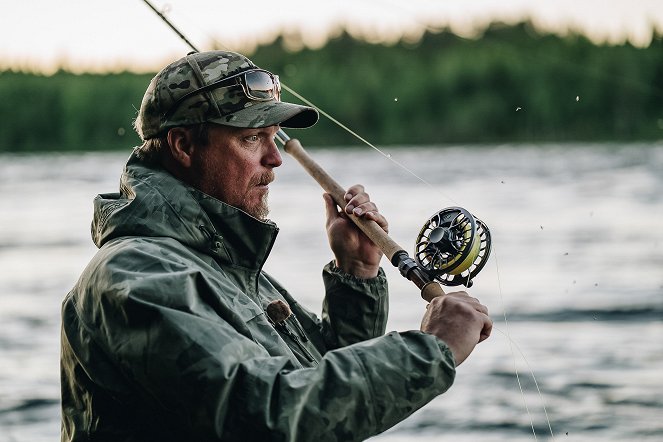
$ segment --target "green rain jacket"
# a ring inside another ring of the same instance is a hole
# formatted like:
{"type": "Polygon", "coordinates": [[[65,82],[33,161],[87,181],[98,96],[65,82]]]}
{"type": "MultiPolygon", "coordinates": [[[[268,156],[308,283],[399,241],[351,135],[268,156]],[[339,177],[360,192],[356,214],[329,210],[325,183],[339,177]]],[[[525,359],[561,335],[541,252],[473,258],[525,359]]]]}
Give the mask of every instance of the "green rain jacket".
{"type": "Polygon", "coordinates": [[[272,222],[259,220],[181,183],[163,170],[147,167],[132,155],[122,176],[119,193],[97,196],[91,234],[99,249],[63,303],[61,349],[62,441],[352,441],[364,439],[388,429],[449,388],[456,373],[453,358],[445,344],[433,336],[416,331],[384,334],[387,314],[387,284],[383,271],[373,280],[361,280],[339,273],[329,263],[322,272],[326,290],[321,320],[304,309],[274,279],[261,270],[279,230],[272,222]],[[265,314],[267,303],[279,299],[288,303],[294,315],[276,324],[265,314]]]}

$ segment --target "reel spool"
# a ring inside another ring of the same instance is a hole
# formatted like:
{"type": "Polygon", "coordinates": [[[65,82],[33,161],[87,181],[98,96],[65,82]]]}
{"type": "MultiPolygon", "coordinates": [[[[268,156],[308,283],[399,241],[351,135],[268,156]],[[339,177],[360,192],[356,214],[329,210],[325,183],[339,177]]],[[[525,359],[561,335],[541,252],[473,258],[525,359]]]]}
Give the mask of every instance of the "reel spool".
{"type": "Polygon", "coordinates": [[[484,266],[490,254],[491,238],[488,227],[481,221],[464,209],[459,207],[451,207],[442,210],[429,218],[417,237],[415,247],[415,260],[418,265],[428,276],[444,285],[451,286],[464,285],[468,288],[472,286],[472,278],[477,275],[484,266]]]}

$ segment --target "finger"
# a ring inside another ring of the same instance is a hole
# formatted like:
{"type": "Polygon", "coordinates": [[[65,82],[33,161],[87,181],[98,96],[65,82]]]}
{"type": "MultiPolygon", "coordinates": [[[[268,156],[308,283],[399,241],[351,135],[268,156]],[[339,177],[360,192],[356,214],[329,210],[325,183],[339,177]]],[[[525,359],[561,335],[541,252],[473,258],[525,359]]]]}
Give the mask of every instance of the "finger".
{"type": "Polygon", "coordinates": [[[378,212],[367,212],[363,214],[363,218],[369,219],[375,222],[387,233],[389,232],[388,226],[388,222],[384,216],[378,212]]]}
{"type": "MultiPolygon", "coordinates": [[[[368,202],[360,203],[356,202],[352,205],[354,206],[351,213],[357,216],[361,216],[366,213],[371,212],[378,212],[377,206],[373,202],[367,201],[368,202]]],[[[347,208],[352,202],[346,206],[346,212],[347,212],[347,208]]]]}
{"type": "Polygon", "coordinates": [[[356,195],[348,201],[345,207],[345,213],[350,214],[360,215],[365,212],[370,211],[377,211],[377,206],[370,201],[369,195],[365,193],[360,194],[356,195]]]}
{"type": "Polygon", "coordinates": [[[352,186],[346,191],[344,198],[347,201],[349,201],[357,195],[365,192],[365,189],[363,185],[357,184],[352,186]]]}
{"type": "Polygon", "coordinates": [[[338,211],[337,206],[333,199],[331,195],[327,193],[323,194],[323,198],[325,205],[327,220],[330,221],[334,220],[340,217],[340,215],[338,211]]]}
{"type": "Polygon", "coordinates": [[[478,302],[474,303],[473,302],[473,306],[477,311],[486,315],[488,315],[488,308],[484,305],[478,302]]]}
{"type": "Polygon", "coordinates": [[[487,308],[481,304],[481,301],[477,298],[470,296],[467,292],[463,291],[459,291],[455,292],[447,293],[447,297],[453,297],[460,301],[466,302],[471,304],[475,306],[481,306],[480,308],[487,308]]]}
{"type": "Polygon", "coordinates": [[[493,323],[491,319],[487,316],[485,316],[484,324],[481,332],[479,342],[481,342],[487,339],[491,334],[493,327],[493,323]]]}
{"type": "Polygon", "coordinates": [[[459,296],[457,299],[468,304],[475,310],[485,315],[488,315],[488,308],[479,301],[478,298],[473,297],[464,292],[459,292],[459,296]]]}
{"type": "Polygon", "coordinates": [[[488,317],[488,310],[487,306],[483,305],[477,298],[472,297],[464,291],[460,291],[458,292],[453,292],[449,293],[444,296],[447,302],[452,300],[461,304],[457,305],[464,305],[483,315],[484,316],[488,317]]]}
{"type": "Polygon", "coordinates": [[[458,291],[454,292],[450,292],[446,294],[447,299],[448,298],[450,297],[455,298],[459,300],[467,300],[467,298],[471,297],[465,291],[458,291]]]}
{"type": "Polygon", "coordinates": [[[364,190],[363,186],[359,185],[355,185],[348,189],[344,197],[344,198],[347,203],[345,209],[344,209],[347,214],[352,214],[355,209],[356,208],[370,201],[370,197],[364,190]]]}

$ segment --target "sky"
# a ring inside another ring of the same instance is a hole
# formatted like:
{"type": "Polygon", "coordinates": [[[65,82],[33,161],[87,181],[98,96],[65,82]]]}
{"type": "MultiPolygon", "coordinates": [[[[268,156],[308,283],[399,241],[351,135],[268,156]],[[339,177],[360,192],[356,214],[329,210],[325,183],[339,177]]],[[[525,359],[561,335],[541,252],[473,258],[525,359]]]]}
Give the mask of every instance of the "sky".
{"type": "MultiPolygon", "coordinates": [[[[150,0],[200,49],[210,48],[212,40],[228,50],[248,51],[258,43],[269,41],[279,34],[288,33],[302,35],[304,44],[314,47],[322,45],[329,34],[343,25],[354,35],[377,41],[392,41],[401,37],[415,38],[428,26],[447,26],[461,35],[470,36],[491,21],[513,23],[528,19],[543,30],[562,33],[572,30],[581,31],[596,42],[620,43],[626,41],[643,47],[650,43],[653,28],[663,34],[663,0],[408,0],[359,0],[313,1],[309,0],[251,1],[195,0],[150,0]]],[[[78,72],[128,69],[139,72],[153,72],[189,51],[188,46],[141,0],[0,0],[0,69],[34,70],[49,73],[61,67],[78,72]]]]}

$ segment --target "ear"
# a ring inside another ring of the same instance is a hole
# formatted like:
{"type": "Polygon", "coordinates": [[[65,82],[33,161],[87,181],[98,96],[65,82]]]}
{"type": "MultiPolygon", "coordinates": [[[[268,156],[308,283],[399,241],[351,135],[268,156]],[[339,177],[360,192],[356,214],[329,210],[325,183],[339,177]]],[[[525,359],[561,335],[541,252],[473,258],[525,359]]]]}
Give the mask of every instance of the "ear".
{"type": "Polygon", "coordinates": [[[191,167],[193,154],[195,147],[192,141],[191,132],[187,129],[180,127],[176,127],[169,130],[167,136],[170,152],[173,159],[182,167],[187,168],[191,167]]]}

